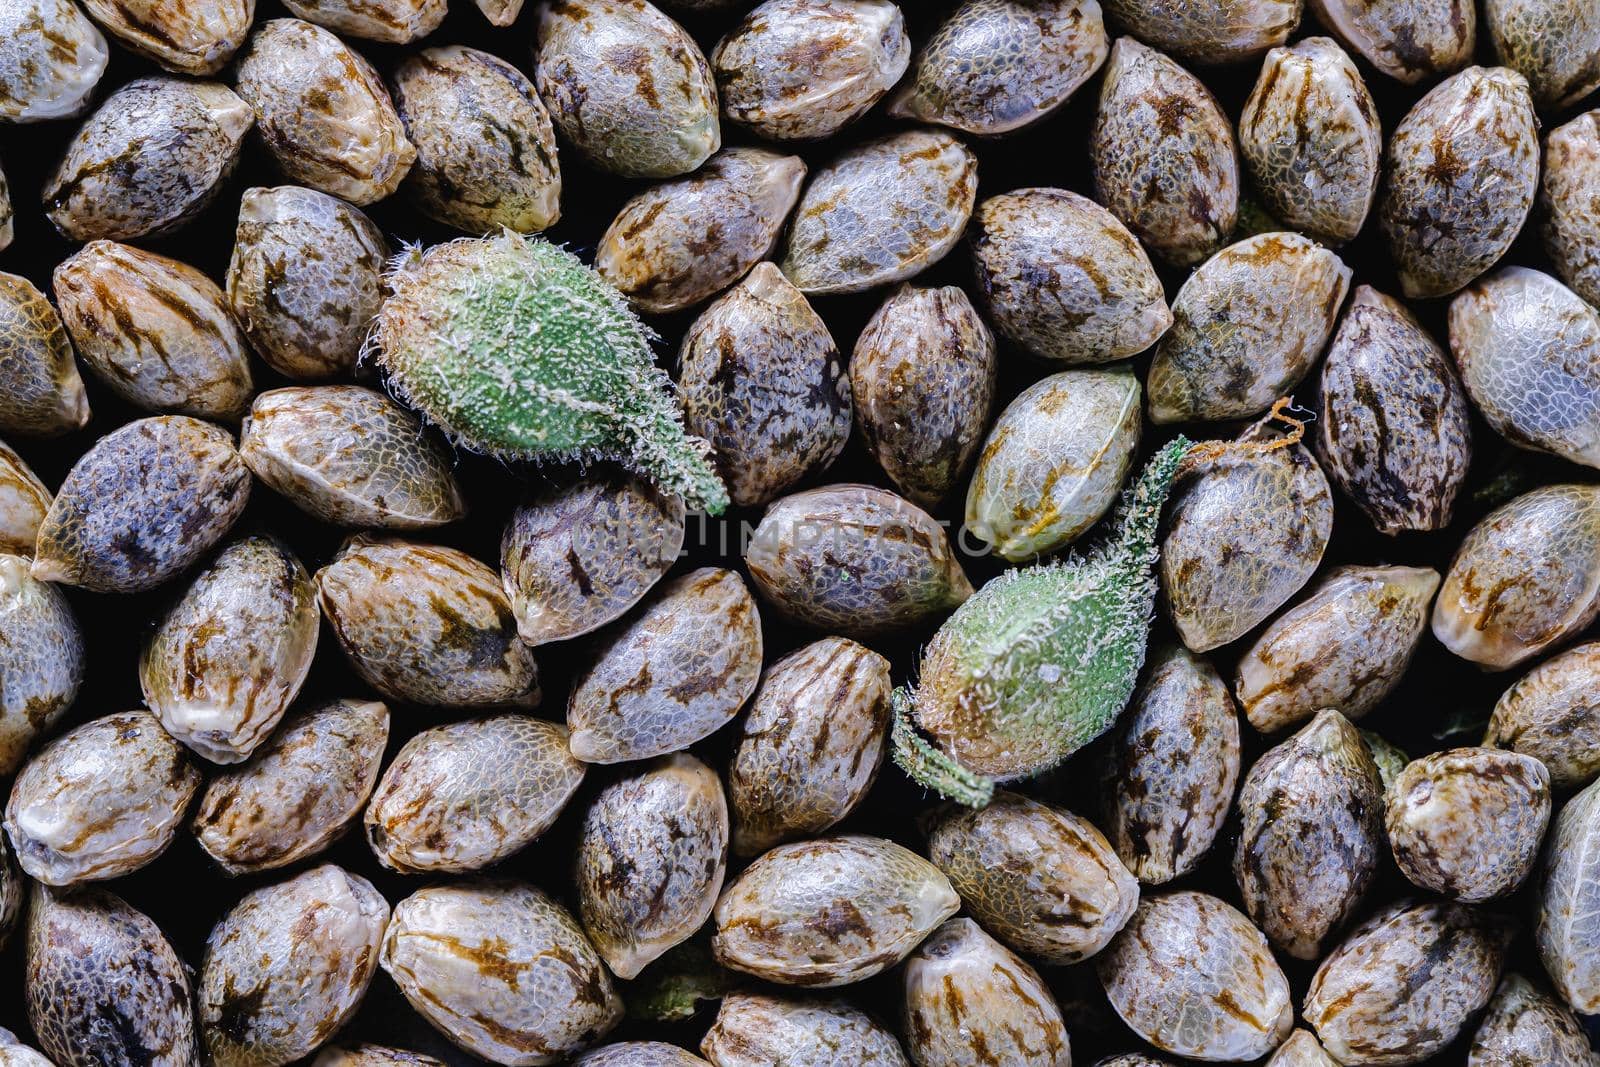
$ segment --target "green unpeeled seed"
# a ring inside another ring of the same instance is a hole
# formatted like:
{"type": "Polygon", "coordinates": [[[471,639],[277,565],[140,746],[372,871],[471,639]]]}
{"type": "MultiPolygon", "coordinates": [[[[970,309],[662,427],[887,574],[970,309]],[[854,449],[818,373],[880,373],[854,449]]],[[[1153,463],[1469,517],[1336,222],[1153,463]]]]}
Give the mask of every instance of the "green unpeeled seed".
{"type": "Polygon", "coordinates": [[[707,461],[709,445],[685,432],[669,379],[653,362],[647,331],[615,290],[575,256],[543,240],[506,233],[494,237],[458,240],[400,258],[389,279],[393,291],[378,315],[371,344],[395,391],[464,447],[504,459],[554,463],[611,459],[693,506],[718,515],[728,506],[727,491],[707,461]]]}

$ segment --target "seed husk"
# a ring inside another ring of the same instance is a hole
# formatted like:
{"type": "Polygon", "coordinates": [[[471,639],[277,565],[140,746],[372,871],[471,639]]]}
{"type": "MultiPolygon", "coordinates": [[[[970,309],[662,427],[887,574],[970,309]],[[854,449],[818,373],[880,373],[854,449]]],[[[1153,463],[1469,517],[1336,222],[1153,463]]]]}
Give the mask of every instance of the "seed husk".
{"type": "Polygon", "coordinates": [[[1506,749],[1537,758],[1549,769],[1553,788],[1564,790],[1581,789],[1600,774],[1600,643],[1580,644],[1537,665],[1503,693],[1494,709],[1481,743],[1487,747],[1506,749]]]}
{"type": "Polygon", "coordinates": [[[1295,0],[1224,0],[1203,4],[1172,4],[1157,0],[1108,0],[1105,6],[1111,22],[1157,48],[1175,53],[1188,61],[1207,65],[1240,63],[1257,57],[1272,47],[1282,45],[1299,24],[1302,6],[1295,0]]]}
{"type": "Polygon", "coordinates": [[[1600,207],[1595,206],[1600,185],[1600,112],[1590,111],[1553,130],[1546,139],[1540,203],[1542,208],[1544,248],[1561,279],[1591,305],[1600,304],[1600,207]]]}
{"type": "Polygon", "coordinates": [[[1588,1015],[1600,1011],[1600,936],[1596,929],[1600,911],[1592,904],[1600,878],[1600,784],[1591,784],[1566,803],[1555,819],[1544,848],[1542,867],[1535,892],[1537,922],[1534,937],[1543,967],[1567,1005],[1580,1014],[1588,1015]]]}
{"type": "Polygon", "coordinates": [[[1472,0],[1306,0],[1307,6],[1322,25],[1381,72],[1407,86],[1455,71],[1469,63],[1475,51],[1477,24],[1477,4],[1472,0]]]}
{"type": "Polygon", "coordinates": [[[406,44],[426,36],[438,27],[447,12],[447,0],[284,0],[284,5],[295,16],[347,36],[363,38],[388,44],[406,44]]]}
{"type": "Polygon", "coordinates": [[[16,555],[31,555],[37,542],[38,529],[53,499],[53,495],[15,451],[10,446],[0,441],[0,552],[16,555]]]}
{"type": "Polygon", "coordinates": [[[0,369],[9,385],[0,394],[0,432],[21,437],[53,438],[85,426],[90,418],[90,409],[74,359],[72,344],[58,313],[43,294],[25,278],[0,271],[0,369]]]}
{"type": "Polygon", "coordinates": [[[1557,112],[1579,102],[1600,85],[1600,13],[1583,0],[1484,0],[1484,23],[1498,61],[1524,76],[1541,111],[1557,112]]]}
{"type": "Polygon", "coordinates": [[[1595,1067],[1600,1061],[1578,1019],[1567,1009],[1520,974],[1510,973],[1502,980],[1475,1033],[1467,1060],[1467,1067],[1499,1067],[1503,1065],[1544,1065],[1548,1067],[1595,1067]]]}
{"type": "Polygon", "coordinates": [[[67,598],[56,585],[32,577],[27,557],[0,553],[0,672],[7,682],[0,692],[0,775],[10,775],[22,761],[33,740],[50,726],[73,704],[85,674],[86,656],[82,632],[67,598]]]}
{"type": "Polygon", "coordinates": [[[230,60],[249,32],[254,15],[254,0],[210,0],[196,4],[164,2],[160,0],[83,0],[83,8],[127,49],[151,59],[165,69],[182,75],[203,76],[215,74],[230,60]]]}
{"type": "Polygon", "coordinates": [[[714,1023],[703,1039],[699,1048],[716,1067],[764,1067],[779,1062],[797,1067],[908,1067],[909,1062],[893,1034],[844,1000],[775,996],[760,992],[735,992],[723,998],[714,1023]]]}
{"type": "Polygon", "coordinates": [[[72,0],[18,0],[0,9],[0,122],[29,123],[76,116],[86,110],[109,59],[105,38],[72,0]]]}

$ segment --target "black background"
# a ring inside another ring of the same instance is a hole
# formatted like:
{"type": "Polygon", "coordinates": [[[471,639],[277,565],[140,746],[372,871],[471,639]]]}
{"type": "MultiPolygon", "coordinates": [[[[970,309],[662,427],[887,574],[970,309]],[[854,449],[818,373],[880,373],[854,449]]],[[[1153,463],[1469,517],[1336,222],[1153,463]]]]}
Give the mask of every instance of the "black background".
{"type": "MultiPolygon", "coordinates": [[[[393,904],[426,881],[386,873],[372,858],[358,829],[324,855],[287,870],[232,881],[219,873],[185,830],[158,862],[109,886],[160,924],[185,960],[198,970],[209,928],[247,891],[328,859],[370,878],[393,904]]],[[[1490,484],[1520,487],[1592,477],[1581,467],[1511,449],[1477,419],[1473,469],[1450,530],[1385,539],[1341,497],[1323,570],[1342,563],[1430,565],[1443,571],[1466,529],[1504,495],[1491,495],[1490,484]]],[[[1450,654],[1428,634],[1409,674],[1389,699],[1361,722],[1415,754],[1475,741],[1493,703],[1519,672],[1490,676],[1450,654]],[[1471,727],[1448,736],[1453,723],[1471,727]]],[[[86,634],[89,669],[79,700],[52,733],[142,703],[136,673],[137,650],[161,609],[183,584],[178,581],[149,594],[117,597],[67,590],[86,634]]],[[[971,142],[979,155],[980,198],[1028,186],[1058,186],[1092,196],[1085,145],[1101,81],[1098,74],[1050,119],[1008,138],[971,142]]],[[[52,231],[37,196],[78,122],[0,127],[0,155],[16,210],[16,240],[0,257],[0,270],[21,274],[49,293],[51,271],[76,248],[52,231]]],[[[450,544],[494,564],[505,518],[521,493],[560,472],[510,469],[492,460],[461,454],[458,471],[472,511],[464,521],[420,538],[450,544]]],[[[134,242],[193,264],[221,283],[228,262],[240,194],[248,186],[283,184],[258,139],[250,138],[236,173],[206,212],[171,237],[134,242]]],[[[591,170],[562,146],[562,220],[546,234],[586,258],[625,198],[642,187],[591,170]]],[[[1089,966],[1042,969],[1066,1010],[1077,1063],[1143,1046],[1110,1013],[1089,966]]],[[[556,827],[494,873],[533,881],[571,902],[571,862],[577,825],[588,798],[626,768],[595,767],[556,827]]],[[[413,1013],[381,972],[345,1037],[411,1047],[456,1063],[474,1063],[413,1013]]],[[[121,403],[85,371],[94,418],[86,429],[56,441],[10,441],[52,489],[97,437],[142,414],[121,403]]],[[[917,819],[933,802],[888,764],[869,797],[840,829],[883,834],[920,850],[917,819]]],[[[335,553],[345,532],[320,526],[258,483],[239,531],[262,529],[283,537],[313,571],[335,553]]],[[[452,0],[451,14],[422,45],[461,43],[495,53],[531,74],[532,6],[510,28],[492,28],[468,0],[452,0]]],[[[722,520],[691,519],[680,571],[714,563],[738,567],[739,532],[759,519],[759,510],[734,510],[722,520]]],[[[411,211],[402,193],[365,210],[394,243],[433,243],[457,235],[411,211]]],[[[301,699],[368,694],[350,672],[327,628],[301,699]]],[[[1088,814],[1094,810],[1084,786],[1097,751],[1093,747],[1025,790],[1088,814]]],[[[559,719],[571,676],[587,654],[581,640],[539,650],[546,715],[559,719]]],[[[1397,296],[1394,274],[1374,224],[1340,253],[1361,282],[1397,296]]],[[[813,301],[846,355],[882,292],[813,301]]],[[[0,1023],[26,1037],[20,937],[0,953],[0,1023]]],[[[1385,138],[1428,86],[1402,87],[1358,59],[1379,107],[1385,138]]],[[[1178,883],[1239,901],[1228,868],[1236,827],[1232,820],[1200,871],[1178,883]]],[[[1255,63],[1198,72],[1235,121],[1260,67],[1255,63]]],[[[898,1029],[898,970],[841,992],[898,1029]]],[[[994,411],[1050,369],[1001,342],[1001,389],[994,411]]],[[[666,1027],[625,1023],[612,1038],[655,1037],[694,1048],[714,1014],[714,1004],[690,1022],[666,1027]]],[[[826,143],[795,147],[814,171],[844,144],[894,126],[878,110],[826,143]]],[[[416,731],[461,715],[392,703],[390,756],[416,731]]],[[[824,480],[889,484],[856,437],[824,480]]],[[[95,99],[155,68],[111,41],[112,61],[95,99]]],[[[1526,892],[1500,906],[1523,926],[1513,965],[1539,976],[1530,947],[1532,904],[1526,892]]],[[[966,250],[960,247],[916,282],[971,286],[966,250]]],[[[912,677],[923,632],[876,646],[894,661],[897,682],[912,677]]],[[[767,662],[815,637],[767,619],[767,662]]],[[[664,338],[657,351],[668,368],[692,313],[650,320],[664,338]]],[[[914,43],[922,42],[950,3],[904,5],[914,43]]],[[[737,17],[736,13],[683,20],[707,52],[737,17]]],[[[399,48],[351,40],[386,77],[415,45],[399,48]]],[[[1536,236],[1537,210],[1506,261],[1545,267],[1536,236]]],[[[729,729],[693,747],[715,768],[726,768],[729,729]]],[[[1367,910],[1409,891],[1404,879],[1387,867],[1367,910]]],[[[1415,304],[1413,308],[1443,342],[1445,300],[1415,304]]],[[[1298,1005],[1313,967],[1285,960],[1298,1005]]],[[[1248,639],[1211,656],[1226,678],[1248,639]]],[[[998,571],[992,560],[965,560],[975,585],[998,571]]],[[[1245,767],[1268,746],[1246,726],[1245,767]]],[[[258,389],[288,385],[257,359],[258,389]]],[[[962,493],[937,513],[958,529],[962,493]]],[[[1170,436],[1169,428],[1146,427],[1145,452],[1170,436]]],[[[287,14],[272,0],[258,6],[257,23],[287,14]]],[[[1199,436],[1231,436],[1234,426],[1190,427],[1199,436]]],[[[752,143],[748,135],[724,124],[725,145],[752,143]]],[[[1170,300],[1183,272],[1162,270],[1170,300]]],[[[1466,1039],[1436,1062],[1462,1062],[1466,1039]]],[[[1322,32],[1308,14],[1296,38],[1322,32]]],[[[1582,109],[1544,118],[1546,131],[1582,109]]],[[[1479,62],[1493,63],[1481,26],[1479,62]]],[[[1157,640],[1171,635],[1159,622],[1157,640]]]]}

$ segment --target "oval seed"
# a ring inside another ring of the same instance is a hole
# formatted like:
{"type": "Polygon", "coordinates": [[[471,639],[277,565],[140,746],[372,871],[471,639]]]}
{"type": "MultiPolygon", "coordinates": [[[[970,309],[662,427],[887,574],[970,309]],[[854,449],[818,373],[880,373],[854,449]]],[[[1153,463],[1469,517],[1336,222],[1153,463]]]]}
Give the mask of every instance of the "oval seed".
{"type": "Polygon", "coordinates": [[[1008,561],[1019,562],[1057,551],[1079,538],[1110,509],[1132,464],[1141,429],[1140,383],[1128,367],[1073,370],[1052,375],[1031,385],[1001,413],[980,453],[967,495],[965,527],[1008,561]]]}
{"type": "Polygon", "coordinates": [[[1089,149],[1096,197],[1158,257],[1179,267],[1197,263],[1217,251],[1234,228],[1238,212],[1238,162],[1232,127],[1206,86],[1165,55],[1126,36],[1116,40],[1107,63],[1089,149]]]}
{"type": "Polygon", "coordinates": [[[608,786],[594,800],[584,818],[575,862],[579,917],[587,935],[617,977],[629,980],[669,949],[693,935],[708,919],[723,884],[729,840],[729,815],[720,780],[709,767],[685,753],[676,753],[608,786]]]}
{"type": "Polygon", "coordinates": [[[1306,1030],[1297,1030],[1278,1049],[1267,1063],[1267,1067],[1341,1067],[1326,1052],[1313,1034],[1306,1030]]]}
{"type": "Polygon", "coordinates": [[[1240,771],[1240,735],[1237,710],[1225,683],[1210,664],[1175,644],[1155,653],[1147,677],[1118,723],[1100,773],[1100,792],[1107,834],[1123,864],[1146,885],[1158,885],[1190,872],[1214,842],[1232,805],[1240,771]]]}
{"type": "Polygon", "coordinates": [[[1583,788],[1600,773],[1600,643],[1588,643],[1577,646],[1536,666],[1504,692],[1494,708],[1482,742],[1484,746],[1512,750],[1539,759],[1549,770],[1553,787],[1564,790],[1583,788]]]}
{"type": "Polygon", "coordinates": [[[96,21],[133,52],[150,58],[165,69],[182,75],[212,75],[224,67],[249,33],[254,14],[254,0],[209,0],[203,4],[170,3],[159,0],[84,0],[83,6],[96,21]]]}
{"type": "Polygon", "coordinates": [[[452,454],[414,414],[381,392],[353,385],[278,388],[258,394],[241,428],[240,457],[257,477],[313,517],[338,526],[425,529],[453,522],[465,514],[466,504],[454,476],[452,454]]]}
{"type": "Polygon", "coordinates": [[[1561,279],[1591,305],[1600,304],[1600,205],[1600,110],[1585,113],[1551,132],[1546,141],[1540,200],[1543,217],[1544,248],[1561,279]]]}
{"type": "Polygon", "coordinates": [[[319,379],[353,373],[370,324],[383,299],[383,266],[390,250],[380,231],[361,211],[330,195],[296,186],[246,189],[241,200],[234,247],[227,274],[226,294],[229,307],[253,347],[272,368],[294,380],[319,379]]]}
{"type": "Polygon", "coordinates": [[[444,1067],[443,1062],[433,1057],[405,1050],[370,1044],[362,1044],[348,1047],[329,1047],[320,1052],[312,1063],[312,1067],[444,1067]]]}
{"type": "Polygon", "coordinates": [[[350,539],[335,559],[316,573],[321,608],[355,672],[385,695],[400,701],[446,707],[508,706],[529,708],[539,702],[538,677],[532,651],[516,639],[515,618],[493,570],[458,550],[360,534],[350,539]]]}
{"type": "Polygon", "coordinates": [[[735,287],[709,307],[692,323],[681,344],[679,381],[687,429],[712,443],[715,464],[735,504],[748,507],[766,503],[792,486],[826,469],[842,452],[851,428],[852,406],[849,381],[839,352],[826,326],[801,293],[770,263],[760,263],[735,287]]]}
{"type": "Polygon", "coordinates": [[[888,0],[767,0],[749,13],[718,42],[710,57],[725,118],[765,138],[776,140],[816,140],[827,137],[859,118],[900,79],[910,60],[911,50],[900,8],[888,0]]]}
{"type": "Polygon", "coordinates": [[[1172,305],[1173,324],[1158,346],[1147,377],[1151,420],[1156,423],[1244,418],[1260,414],[1307,376],[1333,332],[1352,272],[1335,254],[1298,234],[1278,232],[1251,237],[1225,248],[1195,270],[1185,281],[1172,305]]]}
{"type": "Polygon", "coordinates": [[[426,36],[438,27],[447,12],[447,0],[285,0],[284,5],[295,16],[347,36],[363,38],[389,44],[406,44],[426,36]]]}
{"type": "Polygon", "coordinates": [[[169,846],[200,783],[200,776],[180,746],[148,711],[135,711],[96,719],[67,732],[39,750],[15,776],[5,813],[5,830],[21,866],[32,877],[48,885],[59,886],[118,877],[151,863],[169,846]]]}
{"type": "Polygon", "coordinates": [[[503,227],[523,233],[534,233],[553,225],[560,216],[561,179],[551,118],[532,83],[510,63],[480,50],[453,45],[423,51],[401,63],[394,80],[397,109],[419,154],[408,176],[409,197],[429,217],[473,234],[491,233],[503,227]]]}
{"type": "Polygon", "coordinates": [[[701,1050],[715,1067],[766,1067],[777,1062],[799,1067],[908,1067],[909,1062],[893,1034],[862,1012],[842,1000],[780,997],[757,992],[736,992],[722,998],[714,1024],[701,1041],[701,1050]]]}
{"type": "Polygon", "coordinates": [[[306,185],[361,207],[388,196],[399,185],[417,156],[380,78],[366,61],[328,30],[297,19],[274,19],[263,24],[255,33],[236,65],[235,89],[256,111],[258,128],[278,167],[291,182],[306,185]]]}
{"type": "Polygon", "coordinates": [[[471,871],[493,864],[532,843],[552,825],[582,781],[587,766],[570,756],[566,729],[523,714],[504,714],[437,727],[417,733],[402,747],[383,774],[363,817],[369,844],[383,866],[406,873],[471,871]]]}
{"type": "Polygon", "coordinates": [[[1406,764],[1388,797],[1386,826],[1394,858],[1402,873],[1418,887],[1467,903],[1479,903],[1505,896],[1516,890],[1532,870],[1551,812],[1549,771],[1534,757],[1483,748],[1465,748],[1430,754],[1406,764]]]}
{"type": "Polygon", "coordinates": [[[1354,721],[1382,702],[1404,675],[1427,627],[1430,602],[1441,581],[1438,572],[1426,567],[1343,567],[1333,570],[1311,594],[1273,621],[1239,661],[1234,689],[1248,719],[1260,732],[1271,733],[1300,723],[1325,708],[1335,708],[1354,721]]]}
{"type": "Polygon", "coordinates": [[[1503,669],[1516,665],[1587,627],[1600,611],[1600,486],[1570,484],[1547,486],[1522,495],[1490,513],[1466,534],[1434,603],[1432,626],[1435,636],[1454,653],[1490,669],[1503,669]]]}
{"type": "Polygon", "coordinates": [[[1517,446],[1547,452],[1590,467],[1600,466],[1600,314],[1550,275],[1520,267],[1507,267],[1467,288],[1451,302],[1449,316],[1450,344],[1466,389],[1480,412],[1496,431],[1517,446]]]}
{"type": "Polygon", "coordinates": [[[51,1061],[32,1048],[20,1043],[10,1031],[0,1030],[0,1064],[4,1067],[54,1067],[51,1061]]]}
{"type": "Polygon", "coordinates": [[[245,137],[256,119],[247,103],[222,84],[165,77],[138,78],[112,93],[79,129],[42,191],[46,215],[64,236],[78,242],[100,239],[123,240],[168,233],[189,221],[210,203],[234,169],[245,137]]]}
{"type": "Polygon", "coordinates": [[[333,700],[295,715],[259,747],[249,762],[214,775],[203,792],[191,827],[200,845],[230,876],[279,868],[316,854],[345,832],[363,808],[377,779],[389,730],[389,711],[380,701],[333,700]]]}
{"type": "Polygon", "coordinates": [[[1321,417],[1312,443],[1329,478],[1367,514],[1379,531],[1389,535],[1408,530],[1437,530],[1448,526],[1473,453],[1468,400],[1446,354],[1405,306],[1368,286],[1357,286],[1324,361],[1320,384],[1321,417]]]}
{"type": "Polygon", "coordinates": [[[0,271],[0,370],[9,386],[0,392],[0,432],[28,437],[54,438],[88,424],[90,409],[74,359],[72,343],[55,308],[27,279],[0,271]]]}
{"type": "Polygon", "coordinates": [[[828,830],[858,805],[873,784],[882,761],[889,720],[890,668],[889,660],[848,639],[830,636],[782,657],[767,670],[739,726],[727,782],[732,818],[732,846],[738,856],[752,856],[788,840],[813,836],[828,830]]]}
{"type": "Polygon", "coordinates": [[[312,579],[298,559],[280,543],[269,537],[249,536],[229,545],[202,570],[160,621],[141,652],[138,674],[146,703],[174,737],[211,762],[229,764],[244,761],[276,727],[309,672],[317,643],[320,622],[312,579]]]}
{"type": "Polygon", "coordinates": [[[1541,961],[1560,995],[1575,1012],[1587,1015],[1600,1011],[1600,935],[1595,927],[1600,917],[1600,829],[1600,784],[1591,784],[1565,804],[1554,822],[1545,847],[1541,873],[1535,892],[1537,921],[1535,939],[1541,961]]]}
{"type": "Polygon", "coordinates": [[[1600,13],[1582,0],[1485,0],[1484,23],[1499,62],[1525,76],[1540,110],[1559,111],[1580,101],[1600,85],[1600,13]]]}
{"type": "Polygon", "coordinates": [[[251,479],[225,430],[181,415],[138,419],[100,438],[67,474],[41,526],[32,573],[35,578],[79,586],[98,592],[137,592],[158,586],[192,565],[227,533],[244,509],[251,479]]]}
{"type": "Polygon", "coordinates": [[[414,1009],[448,1038],[473,1054],[512,1067],[555,1063],[607,1032],[621,1020],[623,1009],[604,964],[569,913],[539,889],[518,883],[429,886],[396,904],[379,960],[414,1009]]]}
{"type": "Polygon", "coordinates": [[[1061,189],[1026,189],[986,199],[978,206],[970,238],[979,289],[999,332],[1034,355],[1067,364],[1102,363],[1134,355],[1151,346],[1173,322],[1161,284],[1141,245],[1113,214],[1086,198],[1061,189]]]}
{"type": "Polygon", "coordinates": [[[782,272],[806,294],[857,292],[909,278],[941,260],[958,242],[972,212],[977,186],[977,159],[970,149],[949,134],[931,129],[914,129],[859,144],[839,154],[811,177],[790,225],[782,272]]]}
{"type": "Polygon", "coordinates": [[[1477,21],[1476,4],[1473,0],[1307,0],[1307,6],[1323,26],[1384,74],[1408,86],[1457,70],[1469,63],[1475,51],[1477,21]]]}
{"type": "Polygon", "coordinates": [[[857,423],[868,448],[899,491],[922,508],[935,508],[965,476],[981,443],[989,416],[998,372],[994,337],[963,291],[959,287],[918,288],[901,285],[881,305],[859,335],[849,365],[851,393],[857,423]]]}
{"type": "Polygon", "coordinates": [[[341,1028],[355,1013],[377,968],[377,954],[390,913],[387,902],[369,882],[334,865],[323,865],[287,880],[249,892],[215,926],[208,937],[197,989],[197,1011],[210,1062],[217,1067],[280,1067],[309,1054],[341,1028]]]}
{"type": "Polygon", "coordinates": [[[1596,1067],[1600,1062],[1582,1026],[1571,1012],[1519,974],[1508,974],[1502,981],[1475,1034],[1466,1067],[1498,1067],[1502,1065],[1536,1064],[1548,1067],[1596,1067]]]}
{"type": "Polygon", "coordinates": [[[1379,204],[1379,220],[1405,296],[1412,298],[1445,296],[1463,287],[1500,259],[1522,228],[1537,189],[1539,156],[1537,121],[1524,77],[1508,69],[1472,67],[1439,83],[1416,104],[1395,129],[1389,144],[1385,194],[1379,204]]]}
{"type": "Polygon", "coordinates": [[[109,59],[105,38],[72,0],[19,0],[0,7],[0,122],[27,123],[74,116],[86,110],[109,59]]]}
{"type": "Polygon", "coordinates": [[[50,728],[73,703],[86,672],[85,646],[79,624],[63,592],[54,584],[33,578],[27,557],[0,553],[0,674],[6,681],[0,692],[0,775],[10,775],[21,762],[36,736],[50,728]]]}
{"type": "Polygon", "coordinates": [[[588,763],[612,763],[641,759],[678,751],[718,730],[734,715],[756,688],[762,660],[762,638],[756,605],[737,573],[715,568],[701,568],[661,587],[641,610],[622,623],[601,642],[595,663],[576,681],[567,706],[571,754],[588,763]]]}
{"type": "Polygon", "coordinates": [[[681,27],[644,0],[544,0],[536,15],[535,84],[564,140],[597,167],[626,178],[666,178],[693,171],[720,148],[721,138],[717,115],[717,94],[710,67],[691,37],[681,27]]]}
{"type": "Polygon", "coordinates": [[[674,1045],[651,1041],[617,1042],[591,1050],[573,1061],[574,1067],[705,1067],[706,1061],[674,1045]]]}
{"type": "Polygon", "coordinates": [[[948,612],[971,595],[972,589],[941,527],[926,513],[891,493],[868,485],[836,485],[784,497],[770,506],[754,534],[744,558],[752,580],[765,599],[786,616],[804,624],[859,638],[919,626],[948,612]]]}
{"type": "Polygon", "coordinates": [[[778,846],[757,859],[725,890],[712,913],[717,928],[711,946],[718,963],[737,971],[789,986],[837,986],[868,978],[903,960],[932,930],[958,910],[961,902],[943,874],[921,857],[884,838],[844,835],[778,846]]]}
{"type": "Polygon", "coordinates": [[[806,165],[798,158],[752,148],[733,148],[722,151],[689,176],[657,185],[629,199],[602,236],[595,252],[594,268],[639,310],[663,315],[692,307],[734,283],[773,250],[784,222],[797,201],[806,165]]]}
{"type": "Polygon", "coordinates": [[[15,451],[0,441],[0,552],[18,555],[31,555],[37,542],[38,529],[53,500],[53,495],[15,451]]]}
{"type": "Polygon", "coordinates": [[[1174,53],[1194,63],[1210,65],[1241,62],[1255,58],[1272,47],[1283,44],[1300,22],[1301,6],[1294,0],[1219,0],[1203,4],[1173,4],[1160,0],[1108,0],[1105,6],[1114,24],[1129,29],[1153,46],[1174,53]]]}
{"type": "Polygon", "coordinates": [[[685,506],[679,499],[660,494],[639,478],[608,468],[572,484],[551,489],[513,511],[502,538],[500,563],[503,585],[515,615],[520,640],[534,646],[586,634],[620,617],[654,586],[679,555],[684,535],[685,506]]]}

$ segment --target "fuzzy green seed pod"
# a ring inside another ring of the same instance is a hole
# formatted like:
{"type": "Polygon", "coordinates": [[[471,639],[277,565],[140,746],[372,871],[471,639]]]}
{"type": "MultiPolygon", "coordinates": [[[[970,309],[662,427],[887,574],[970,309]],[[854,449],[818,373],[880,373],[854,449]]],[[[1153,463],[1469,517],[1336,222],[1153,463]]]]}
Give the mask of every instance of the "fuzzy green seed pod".
{"type": "Polygon", "coordinates": [[[401,258],[389,279],[393,292],[378,314],[372,344],[393,388],[462,446],[503,459],[548,462],[615,460],[696,508],[720,515],[728,503],[727,491],[707,462],[707,444],[686,434],[665,373],[654,366],[647,333],[616,290],[573,255],[549,243],[505,232],[496,237],[458,240],[401,258]]]}

